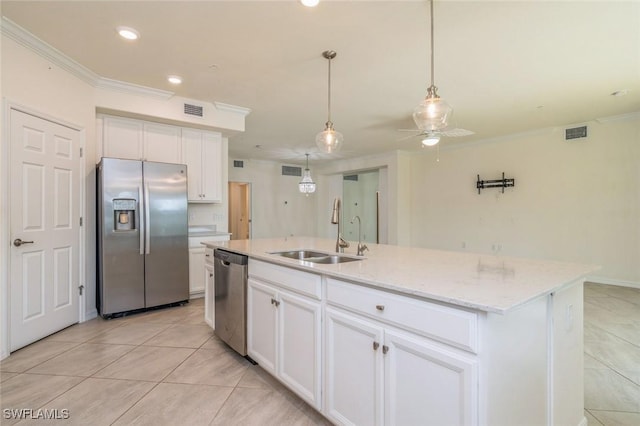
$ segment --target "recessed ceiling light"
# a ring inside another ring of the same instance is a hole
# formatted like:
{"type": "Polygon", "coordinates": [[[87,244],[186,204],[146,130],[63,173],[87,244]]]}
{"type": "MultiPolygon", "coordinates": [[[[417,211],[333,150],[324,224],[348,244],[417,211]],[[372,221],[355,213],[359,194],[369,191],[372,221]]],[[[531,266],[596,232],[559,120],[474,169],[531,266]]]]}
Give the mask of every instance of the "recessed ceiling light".
{"type": "Polygon", "coordinates": [[[615,91],[610,94],[612,96],[618,97],[627,95],[629,91],[628,89],[623,89],[615,91]]]}
{"type": "Polygon", "coordinates": [[[319,4],[319,0],[300,0],[300,3],[305,6],[310,7],[314,7],[318,5],[319,4]]]}
{"type": "Polygon", "coordinates": [[[116,28],[116,29],[119,35],[124,38],[128,40],[137,40],[140,36],[139,32],[138,31],[134,29],[129,27],[120,26],[116,28]]]}
{"type": "Polygon", "coordinates": [[[174,75],[170,75],[172,76],[168,76],[167,79],[171,84],[175,84],[175,85],[183,83],[182,82],[182,78],[178,76],[174,75]]]}

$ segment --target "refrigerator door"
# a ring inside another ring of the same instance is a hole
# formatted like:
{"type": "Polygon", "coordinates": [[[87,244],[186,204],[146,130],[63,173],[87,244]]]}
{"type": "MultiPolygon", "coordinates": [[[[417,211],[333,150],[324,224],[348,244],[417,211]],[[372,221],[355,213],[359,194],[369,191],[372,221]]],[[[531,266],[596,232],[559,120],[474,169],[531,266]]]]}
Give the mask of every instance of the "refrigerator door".
{"type": "Polygon", "coordinates": [[[103,158],[98,168],[98,237],[98,297],[100,314],[104,316],[115,313],[144,308],[145,304],[144,260],[142,235],[143,219],[141,212],[142,204],[142,163],[138,161],[107,158],[103,158]]]}
{"type": "Polygon", "coordinates": [[[165,163],[143,162],[145,213],[145,259],[146,307],[150,307],[188,300],[189,296],[187,182],[187,166],[165,163]]]}

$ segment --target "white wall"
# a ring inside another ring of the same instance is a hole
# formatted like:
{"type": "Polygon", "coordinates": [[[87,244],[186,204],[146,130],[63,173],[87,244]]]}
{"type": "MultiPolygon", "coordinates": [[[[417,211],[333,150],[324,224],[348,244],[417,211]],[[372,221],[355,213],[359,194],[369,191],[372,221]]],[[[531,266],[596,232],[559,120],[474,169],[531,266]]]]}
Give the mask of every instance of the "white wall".
{"type": "Polygon", "coordinates": [[[411,210],[412,245],[425,247],[559,260],[602,265],[594,280],[640,286],[640,113],[613,121],[588,123],[589,137],[583,140],[565,141],[563,129],[543,130],[534,134],[512,136],[501,140],[460,149],[441,149],[439,162],[435,162],[434,151],[414,156],[411,162],[412,206],[405,206],[411,210]],[[485,180],[500,178],[503,171],[507,178],[515,178],[515,187],[506,189],[503,195],[499,189],[484,189],[479,196],[476,189],[476,175],[485,180]]]}
{"type": "MultiPolygon", "coordinates": [[[[85,141],[85,173],[84,180],[86,201],[85,230],[92,230],[95,226],[93,209],[95,188],[93,168],[95,129],[94,90],[87,84],[19,45],[11,39],[2,36],[2,77],[3,119],[6,119],[8,103],[21,105],[38,114],[70,124],[83,130],[85,141]]],[[[95,232],[85,232],[85,277],[80,277],[87,290],[86,295],[87,299],[86,312],[95,308],[95,232]]],[[[8,177],[8,136],[5,131],[2,135],[3,143],[0,152],[2,156],[0,175],[2,180],[8,177]]],[[[8,207],[4,204],[0,209],[0,227],[8,231],[8,207]]],[[[3,265],[0,277],[3,296],[7,294],[8,279],[6,265],[3,265]]],[[[4,199],[9,202],[9,181],[0,182],[4,199]]],[[[3,339],[9,329],[3,328],[2,333],[3,339]]],[[[8,253],[3,253],[3,262],[8,258],[8,253]]],[[[4,304],[1,309],[5,312],[8,306],[4,304]]],[[[7,241],[9,237],[4,235],[3,242],[7,241]]]]}
{"type": "MultiPolygon", "coordinates": [[[[233,168],[233,159],[229,159],[229,181],[251,183],[251,204],[252,238],[270,238],[294,236],[316,236],[316,211],[317,193],[312,194],[307,197],[299,192],[298,184],[302,177],[292,176],[281,176],[281,169],[282,163],[268,161],[250,160],[244,160],[244,168],[233,168]]],[[[312,178],[316,179],[312,170],[312,178]]]]}

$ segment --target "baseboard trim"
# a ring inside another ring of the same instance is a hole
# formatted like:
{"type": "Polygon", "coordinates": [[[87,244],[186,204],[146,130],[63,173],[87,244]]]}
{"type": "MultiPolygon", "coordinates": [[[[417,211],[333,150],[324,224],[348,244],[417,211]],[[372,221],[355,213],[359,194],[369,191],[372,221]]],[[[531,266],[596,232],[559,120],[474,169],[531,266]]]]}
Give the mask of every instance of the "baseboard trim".
{"type": "Polygon", "coordinates": [[[613,279],[611,278],[599,276],[590,276],[586,278],[586,282],[591,282],[601,284],[612,285],[640,289],[640,282],[613,279]]]}
{"type": "Polygon", "coordinates": [[[198,291],[192,292],[190,294],[190,299],[204,298],[204,290],[200,290],[202,291],[198,291]]]}
{"type": "Polygon", "coordinates": [[[578,426],[588,426],[588,422],[586,417],[584,416],[583,416],[581,421],[579,422],[578,426]]]}
{"type": "Polygon", "coordinates": [[[96,310],[95,308],[90,311],[86,312],[85,316],[85,320],[82,322],[85,322],[92,319],[97,318],[98,314],[97,313],[97,308],[96,310]]]}

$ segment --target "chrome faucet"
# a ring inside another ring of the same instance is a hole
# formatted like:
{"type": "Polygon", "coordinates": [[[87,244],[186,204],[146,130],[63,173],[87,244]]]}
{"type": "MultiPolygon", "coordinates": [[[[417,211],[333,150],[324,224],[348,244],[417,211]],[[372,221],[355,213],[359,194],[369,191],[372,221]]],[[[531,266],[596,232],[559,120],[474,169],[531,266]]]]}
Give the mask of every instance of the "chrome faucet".
{"type": "Polygon", "coordinates": [[[331,218],[331,224],[338,224],[338,229],[336,245],[336,252],[339,253],[344,252],[344,248],[349,247],[349,243],[343,239],[341,231],[340,208],[340,199],[335,197],[333,205],[333,210],[331,218]]]}
{"type": "Polygon", "coordinates": [[[359,256],[363,256],[365,250],[369,250],[367,246],[361,242],[361,221],[360,217],[357,215],[352,218],[350,223],[353,224],[355,219],[358,219],[358,236],[357,255],[359,256]]]}

